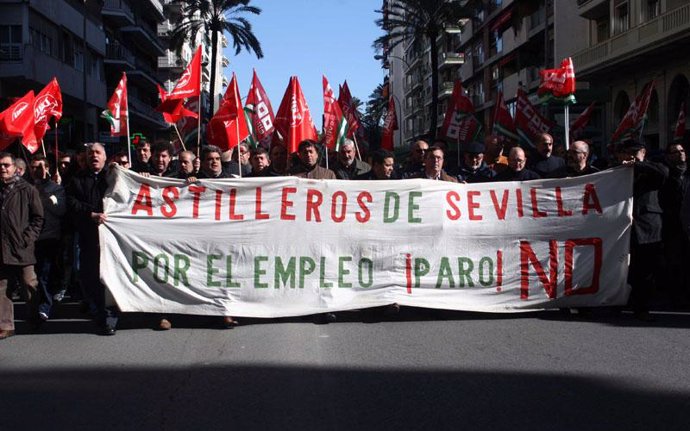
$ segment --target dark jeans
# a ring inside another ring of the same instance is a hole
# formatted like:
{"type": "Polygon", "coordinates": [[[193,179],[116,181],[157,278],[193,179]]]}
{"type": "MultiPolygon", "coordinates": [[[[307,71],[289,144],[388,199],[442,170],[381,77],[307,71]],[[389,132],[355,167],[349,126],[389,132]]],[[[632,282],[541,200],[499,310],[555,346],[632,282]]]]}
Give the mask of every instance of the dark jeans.
{"type": "Polygon", "coordinates": [[[53,305],[53,293],[50,287],[51,273],[55,265],[55,252],[59,247],[59,240],[55,239],[37,241],[35,247],[36,264],[35,269],[38,282],[38,291],[40,299],[39,310],[49,316],[53,305]]]}
{"type": "Polygon", "coordinates": [[[116,306],[110,306],[106,307],[105,294],[105,287],[100,280],[100,252],[97,238],[94,238],[90,235],[80,235],[79,242],[80,251],[79,258],[79,269],[81,284],[85,297],[91,308],[96,314],[97,323],[104,325],[115,327],[118,320],[118,312],[116,306]]]}
{"type": "Polygon", "coordinates": [[[632,244],[630,250],[631,258],[628,276],[628,281],[632,289],[629,304],[635,312],[643,312],[649,310],[654,284],[654,275],[660,266],[660,260],[662,253],[662,248],[660,242],[645,244],[632,244]]]}

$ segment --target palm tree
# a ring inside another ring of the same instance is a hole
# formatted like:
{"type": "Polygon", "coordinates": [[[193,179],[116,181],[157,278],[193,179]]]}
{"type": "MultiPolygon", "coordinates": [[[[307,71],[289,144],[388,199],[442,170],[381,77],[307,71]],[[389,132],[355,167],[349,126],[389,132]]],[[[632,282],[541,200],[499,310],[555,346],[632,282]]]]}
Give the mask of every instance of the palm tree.
{"type": "Polygon", "coordinates": [[[171,45],[180,54],[185,41],[196,41],[198,33],[202,35],[206,46],[211,46],[211,72],[210,91],[213,109],[215,98],[215,82],[219,33],[229,33],[237,56],[243,49],[249,52],[254,52],[258,58],[263,58],[263,53],[260,43],[254,34],[250,22],[242,15],[249,14],[258,15],[262,12],[260,8],[248,5],[252,0],[179,0],[182,4],[182,19],[175,27],[171,33],[171,45]]]}
{"type": "Polygon", "coordinates": [[[376,24],[384,30],[385,34],[374,41],[374,48],[381,52],[386,52],[391,50],[400,43],[411,43],[416,40],[428,42],[430,48],[431,64],[431,93],[432,99],[430,116],[431,122],[429,134],[431,139],[435,138],[438,113],[438,52],[437,37],[443,32],[446,25],[458,25],[461,19],[470,18],[470,9],[464,5],[466,1],[452,0],[391,0],[391,6],[386,10],[379,10],[383,17],[376,20],[376,24]]]}

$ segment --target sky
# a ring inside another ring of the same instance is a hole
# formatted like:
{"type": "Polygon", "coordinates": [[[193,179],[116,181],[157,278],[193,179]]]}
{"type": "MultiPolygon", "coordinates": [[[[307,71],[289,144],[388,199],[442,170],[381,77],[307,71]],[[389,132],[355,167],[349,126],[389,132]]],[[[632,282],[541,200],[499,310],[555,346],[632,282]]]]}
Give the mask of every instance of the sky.
{"type": "Polygon", "coordinates": [[[252,24],[254,33],[262,45],[264,58],[258,60],[255,55],[243,52],[236,56],[231,42],[224,52],[231,62],[224,72],[229,80],[235,71],[242,97],[246,98],[254,67],[269,97],[274,113],[277,111],[291,76],[297,75],[316,127],[320,130],[323,108],[322,75],[326,76],[337,98],[339,85],[346,79],[352,95],[365,102],[376,86],[382,82],[386,72],[374,58],[372,42],[383,32],[373,23],[378,16],[374,11],[382,6],[382,0],[252,0],[250,4],[263,9],[260,15],[246,15],[252,24]]]}

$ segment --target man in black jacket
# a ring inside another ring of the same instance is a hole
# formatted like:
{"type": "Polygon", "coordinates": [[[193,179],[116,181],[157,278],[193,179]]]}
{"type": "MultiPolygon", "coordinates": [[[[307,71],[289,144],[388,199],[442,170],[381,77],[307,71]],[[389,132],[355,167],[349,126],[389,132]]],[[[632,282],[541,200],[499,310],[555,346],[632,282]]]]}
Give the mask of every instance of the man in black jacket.
{"type": "Polygon", "coordinates": [[[101,283],[99,274],[100,262],[100,255],[98,227],[108,219],[103,210],[103,199],[108,186],[105,148],[99,143],[93,143],[87,148],[87,169],[76,174],[67,187],[67,201],[69,211],[74,221],[79,236],[80,256],[79,254],[81,284],[92,312],[96,314],[97,321],[103,328],[102,335],[115,335],[118,316],[116,306],[106,306],[106,287],[101,283]]]}
{"type": "Polygon", "coordinates": [[[36,270],[38,281],[38,289],[40,296],[40,303],[38,311],[39,322],[48,320],[53,303],[53,296],[49,284],[56,259],[56,252],[60,247],[62,220],[66,211],[66,195],[63,187],[50,179],[50,166],[47,158],[42,153],[31,158],[30,171],[33,182],[39,194],[44,211],[44,224],[38,239],[35,244],[36,270]]]}
{"type": "Polygon", "coordinates": [[[21,178],[16,175],[16,165],[15,158],[10,153],[2,152],[0,156],[0,309],[0,340],[10,337],[14,334],[14,311],[12,301],[6,296],[8,281],[11,277],[16,277],[20,280],[27,291],[30,319],[36,319],[38,311],[37,279],[34,270],[35,259],[34,252],[34,244],[40,233],[43,223],[43,210],[37,190],[21,178]]]}
{"type": "Polygon", "coordinates": [[[646,149],[643,144],[633,139],[629,139],[620,144],[616,149],[616,157],[621,164],[634,166],[633,195],[633,219],[630,252],[631,257],[628,276],[628,281],[632,289],[629,302],[638,320],[650,321],[649,309],[654,280],[654,274],[660,265],[659,259],[661,254],[662,210],[659,204],[658,193],[668,176],[668,170],[663,164],[646,160],[646,149]]]}

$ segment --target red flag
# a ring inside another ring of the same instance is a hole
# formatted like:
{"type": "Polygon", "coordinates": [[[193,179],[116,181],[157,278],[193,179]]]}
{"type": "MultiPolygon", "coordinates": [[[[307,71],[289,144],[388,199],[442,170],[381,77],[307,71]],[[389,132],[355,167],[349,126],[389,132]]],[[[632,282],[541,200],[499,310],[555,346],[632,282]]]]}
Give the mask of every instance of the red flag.
{"type": "MultiPolygon", "coordinates": [[[[173,103],[172,101],[179,99],[184,99],[200,95],[201,89],[201,46],[199,46],[196,51],[192,59],[181,76],[173,90],[167,95],[166,101],[173,103]]],[[[166,113],[171,110],[165,109],[166,113]]]]}
{"type": "Polygon", "coordinates": [[[184,107],[184,99],[178,99],[164,104],[168,98],[167,92],[157,84],[160,99],[162,103],[156,109],[157,111],[162,113],[165,121],[170,124],[177,123],[184,117],[198,118],[198,114],[184,107]],[[160,110],[161,109],[170,109],[170,111],[160,110]]]}
{"type": "Polygon", "coordinates": [[[592,102],[588,108],[580,114],[578,118],[570,125],[570,136],[574,138],[578,137],[587,125],[591,119],[594,110],[595,102],[592,102]]]}
{"type": "Polygon", "coordinates": [[[518,89],[517,96],[515,122],[517,133],[523,141],[533,147],[535,147],[535,141],[538,136],[543,133],[548,133],[554,125],[551,121],[542,116],[532,104],[529,100],[526,93],[522,89],[518,89]]]}
{"type": "Polygon", "coordinates": [[[567,103],[575,103],[574,95],[576,90],[576,85],[574,67],[570,57],[562,61],[560,68],[540,70],[541,82],[537,92],[541,102],[544,103],[550,99],[555,98],[567,103]]]}
{"type": "Polygon", "coordinates": [[[250,124],[257,141],[263,141],[273,134],[275,118],[270,101],[255,71],[254,70],[251,84],[245,105],[245,110],[248,114],[250,120],[250,124]]]}
{"type": "MultiPolygon", "coordinates": [[[[459,79],[455,81],[451,101],[448,105],[441,131],[441,135],[458,142],[459,140],[461,127],[466,129],[472,125],[480,125],[476,119],[465,122],[465,119],[473,116],[475,109],[470,99],[463,94],[462,83],[459,79]]],[[[463,134],[466,138],[469,130],[465,130],[463,134]]]]}
{"type": "Polygon", "coordinates": [[[339,97],[338,102],[344,115],[349,127],[347,137],[352,138],[357,130],[360,126],[360,123],[357,111],[352,102],[352,97],[346,81],[340,88],[339,97]]]}
{"type": "Polygon", "coordinates": [[[322,78],[324,103],[323,126],[323,141],[327,148],[331,149],[338,150],[346,138],[347,132],[347,121],[340,107],[335,98],[333,91],[328,82],[327,78],[324,75],[322,78]]]}
{"type": "Polygon", "coordinates": [[[106,106],[106,110],[102,112],[101,117],[107,120],[110,124],[111,132],[111,136],[127,136],[128,130],[128,108],[127,85],[127,78],[124,72],[121,79],[114,91],[106,106]]]}
{"type": "Polygon", "coordinates": [[[239,89],[234,72],[233,76],[222,99],[218,110],[209,122],[207,129],[207,138],[209,142],[219,147],[225,151],[233,148],[248,137],[249,132],[239,94],[239,89]]]}
{"type": "Polygon", "coordinates": [[[503,98],[503,94],[499,91],[497,96],[492,123],[492,133],[495,135],[501,135],[515,140],[519,139],[516,129],[515,122],[508,109],[503,98]]]}
{"type": "Polygon", "coordinates": [[[617,128],[612,136],[611,141],[613,143],[617,142],[624,136],[629,136],[640,131],[646,118],[646,113],[656,81],[652,81],[645,85],[642,92],[631,105],[617,128]]]}
{"type": "Polygon", "coordinates": [[[3,150],[11,144],[12,144],[17,137],[18,136],[10,134],[5,128],[4,125],[4,121],[5,111],[0,112],[0,151],[3,150]]]}
{"type": "Polygon", "coordinates": [[[22,143],[30,153],[36,152],[39,147],[34,130],[34,109],[33,109],[35,98],[33,90],[31,90],[5,110],[2,114],[2,125],[0,125],[1,134],[7,136],[22,136],[22,143]]]}
{"type": "Polygon", "coordinates": [[[397,118],[394,101],[393,97],[390,97],[389,100],[387,112],[384,122],[381,144],[381,148],[390,151],[394,151],[394,131],[398,129],[398,125],[397,118]]]}
{"type": "Polygon", "coordinates": [[[686,129],[685,101],[681,105],[677,120],[676,127],[675,126],[673,141],[676,142],[682,142],[684,138],[686,129]]]}
{"type": "Polygon", "coordinates": [[[290,81],[277,113],[274,125],[276,132],[273,137],[274,142],[280,142],[281,138],[289,153],[296,152],[300,142],[306,139],[318,140],[318,136],[312,118],[297,77],[293,76],[290,81]]]}
{"type": "Polygon", "coordinates": [[[58,122],[62,115],[62,100],[60,87],[55,77],[36,95],[34,102],[34,113],[35,121],[34,132],[37,140],[41,141],[49,127],[48,122],[53,116],[58,122]]]}

